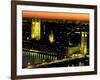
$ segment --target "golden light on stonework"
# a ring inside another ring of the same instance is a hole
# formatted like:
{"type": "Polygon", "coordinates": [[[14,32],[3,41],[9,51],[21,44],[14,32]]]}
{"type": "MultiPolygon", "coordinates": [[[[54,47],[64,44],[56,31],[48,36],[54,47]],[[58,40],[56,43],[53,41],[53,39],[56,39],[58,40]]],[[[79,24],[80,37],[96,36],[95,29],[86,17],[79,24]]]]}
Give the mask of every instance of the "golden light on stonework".
{"type": "Polygon", "coordinates": [[[32,19],[32,23],[31,32],[31,38],[33,39],[40,40],[40,20],[38,19],[32,19]]]}
{"type": "Polygon", "coordinates": [[[87,52],[87,32],[80,32],[82,33],[81,36],[81,52],[84,54],[88,53],[87,52]]]}
{"type": "Polygon", "coordinates": [[[54,36],[52,31],[49,35],[49,39],[50,43],[53,43],[54,41],[54,36]]]}

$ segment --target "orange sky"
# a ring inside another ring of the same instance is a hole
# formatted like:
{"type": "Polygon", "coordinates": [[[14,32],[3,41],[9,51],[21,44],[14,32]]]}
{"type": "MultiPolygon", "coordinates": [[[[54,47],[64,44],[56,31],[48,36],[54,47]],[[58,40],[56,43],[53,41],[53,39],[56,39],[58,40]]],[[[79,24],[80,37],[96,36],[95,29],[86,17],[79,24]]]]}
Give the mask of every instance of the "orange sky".
{"type": "Polygon", "coordinates": [[[23,17],[30,18],[36,18],[49,19],[58,19],[65,20],[78,21],[85,21],[85,22],[89,21],[89,14],[80,14],[76,13],[78,14],[72,13],[61,13],[47,12],[37,12],[27,11],[23,11],[22,14],[23,17]]]}

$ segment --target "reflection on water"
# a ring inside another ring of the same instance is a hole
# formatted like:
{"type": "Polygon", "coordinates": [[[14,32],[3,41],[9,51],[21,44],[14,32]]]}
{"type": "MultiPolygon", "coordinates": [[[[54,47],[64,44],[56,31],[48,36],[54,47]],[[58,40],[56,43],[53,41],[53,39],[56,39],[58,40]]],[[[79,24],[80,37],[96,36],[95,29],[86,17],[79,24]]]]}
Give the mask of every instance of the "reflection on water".
{"type": "Polygon", "coordinates": [[[46,61],[46,62],[50,62],[58,59],[56,58],[58,57],[47,55],[36,53],[29,52],[23,51],[23,67],[26,67],[28,65],[25,65],[29,63],[35,65],[36,64],[40,64],[46,61]]]}
{"type": "Polygon", "coordinates": [[[74,66],[85,66],[89,65],[89,57],[84,56],[86,55],[78,54],[71,54],[73,55],[69,57],[71,58],[69,58],[65,56],[65,58],[61,59],[60,59],[56,56],[50,55],[46,55],[42,53],[38,53],[34,52],[35,53],[31,52],[23,51],[23,59],[22,63],[23,61],[22,65],[23,63],[23,68],[33,68],[34,66],[34,68],[38,66],[36,65],[40,65],[46,63],[46,64],[39,67],[62,67],[67,66],[65,67],[74,66]],[[31,64],[32,66],[33,67],[30,66],[31,64]]]}

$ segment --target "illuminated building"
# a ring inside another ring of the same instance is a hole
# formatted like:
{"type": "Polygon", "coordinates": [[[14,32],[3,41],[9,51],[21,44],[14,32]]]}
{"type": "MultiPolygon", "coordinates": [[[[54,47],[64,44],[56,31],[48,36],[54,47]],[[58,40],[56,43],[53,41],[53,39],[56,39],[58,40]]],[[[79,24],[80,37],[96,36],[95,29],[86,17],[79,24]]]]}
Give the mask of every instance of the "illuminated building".
{"type": "MultiPolygon", "coordinates": [[[[81,53],[84,54],[88,53],[87,52],[88,46],[88,34],[89,32],[87,28],[88,26],[84,28],[82,25],[84,24],[80,22],[78,25],[76,22],[70,21],[54,20],[39,19],[31,18],[23,18],[23,37],[22,39],[23,43],[22,48],[23,46],[23,67],[32,68],[32,66],[33,64],[35,68],[37,64],[48,64],[48,63],[57,61],[69,58],[80,58],[82,56],[81,53]],[[69,55],[70,54],[72,55],[69,55]]],[[[71,63],[71,65],[73,65],[75,61],[72,60],[71,63]]],[[[66,66],[70,66],[70,62],[69,64],[66,66]]],[[[76,62],[77,64],[77,59],[76,62]]],[[[76,63],[75,65],[77,65],[76,63]]]]}
{"type": "Polygon", "coordinates": [[[33,39],[40,40],[40,36],[41,38],[40,33],[41,35],[40,31],[41,27],[40,29],[41,24],[40,26],[40,20],[38,19],[32,19],[32,23],[31,32],[31,38],[33,39]]]}
{"type": "Polygon", "coordinates": [[[80,49],[82,54],[86,54],[87,52],[87,32],[81,32],[81,49],[80,49]]]}

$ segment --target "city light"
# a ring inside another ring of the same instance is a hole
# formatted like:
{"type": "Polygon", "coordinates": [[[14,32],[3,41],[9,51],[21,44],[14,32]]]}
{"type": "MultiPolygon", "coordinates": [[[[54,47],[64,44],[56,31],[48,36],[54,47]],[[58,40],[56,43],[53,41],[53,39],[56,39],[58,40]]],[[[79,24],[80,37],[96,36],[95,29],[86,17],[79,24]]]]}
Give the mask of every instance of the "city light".
{"type": "Polygon", "coordinates": [[[32,23],[31,32],[31,38],[33,39],[40,40],[40,20],[35,19],[37,20],[32,19],[32,23]]]}
{"type": "Polygon", "coordinates": [[[51,33],[49,35],[49,39],[50,43],[53,43],[54,41],[54,36],[52,30],[51,33]]]}
{"type": "Polygon", "coordinates": [[[86,54],[87,52],[87,32],[82,32],[81,36],[82,34],[81,39],[81,53],[86,54]]]}
{"type": "MultiPolygon", "coordinates": [[[[66,67],[81,66],[85,66],[89,65],[89,50],[88,46],[89,34],[88,28],[81,26],[85,24],[80,22],[79,26],[76,22],[72,22],[72,20],[70,24],[68,21],[53,20],[34,18],[23,18],[23,34],[22,42],[23,40],[22,53],[23,58],[22,64],[22,68],[26,68],[30,69],[37,68],[56,67],[66,67]]],[[[88,24],[87,26],[89,26],[88,24]]]]}

